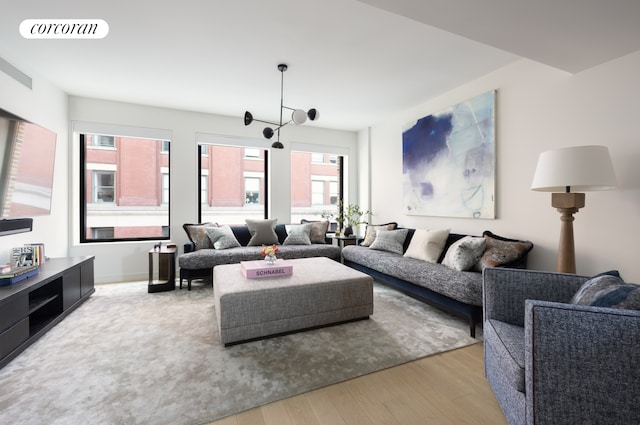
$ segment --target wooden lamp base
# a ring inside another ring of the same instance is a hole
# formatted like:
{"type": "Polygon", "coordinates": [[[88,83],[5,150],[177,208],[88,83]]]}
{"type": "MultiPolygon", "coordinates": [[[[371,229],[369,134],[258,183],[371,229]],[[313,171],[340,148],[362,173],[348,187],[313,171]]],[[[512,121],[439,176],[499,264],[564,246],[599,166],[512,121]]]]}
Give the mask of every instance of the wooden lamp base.
{"type": "Polygon", "coordinates": [[[566,273],[576,273],[576,266],[573,227],[574,216],[573,215],[585,206],[585,193],[552,193],[552,207],[556,208],[561,214],[561,228],[558,252],[556,271],[566,273]]]}

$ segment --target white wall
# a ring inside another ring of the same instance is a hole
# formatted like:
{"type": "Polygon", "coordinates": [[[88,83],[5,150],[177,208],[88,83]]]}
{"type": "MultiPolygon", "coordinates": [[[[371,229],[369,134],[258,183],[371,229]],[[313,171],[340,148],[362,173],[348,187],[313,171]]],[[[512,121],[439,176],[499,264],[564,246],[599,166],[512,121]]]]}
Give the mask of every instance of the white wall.
{"type": "Polygon", "coordinates": [[[32,232],[18,234],[0,237],[0,264],[6,264],[9,260],[10,248],[30,243],[40,242],[45,244],[47,256],[54,257],[68,256],[68,193],[67,189],[69,176],[68,153],[68,132],[67,99],[66,94],[37,75],[21,69],[33,79],[32,90],[26,87],[4,73],[0,71],[0,107],[22,118],[33,122],[55,132],[57,136],[51,215],[46,216],[34,217],[33,228],[32,232]]]}
{"type": "MultiPolygon", "coordinates": [[[[231,117],[144,106],[71,96],[69,100],[69,120],[74,121],[92,122],[171,130],[172,134],[170,166],[171,180],[171,197],[170,214],[171,240],[177,243],[181,253],[183,244],[188,240],[182,228],[182,223],[192,223],[197,221],[198,189],[196,132],[226,136],[256,138],[267,147],[272,143],[261,137],[261,126],[244,127],[241,117],[231,117]]],[[[278,219],[279,223],[289,223],[290,207],[290,143],[335,146],[343,148],[353,157],[357,157],[357,133],[324,129],[311,125],[298,126],[290,125],[281,130],[281,140],[286,148],[270,151],[271,197],[272,205],[270,216],[278,219]]],[[[153,242],[102,243],[78,244],[77,228],[73,227],[74,238],[71,242],[70,252],[75,255],[91,254],[96,256],[95,267],[96,283],[146,279],[148,271],[147,254],[153,242]]],[[[78,146],[74,146],[71,151],[72,167],[75,176],[69,187],[77,192],[78,184],[78,146]]],[[[357,196],[357,167],[353,164],[349,171],[350,192],[357,196]]],[[[69,213],[77,224],[79,207],[77,198],[73,200],[69,213]]]]}
{"type": "Polygon", "coordinates": [[[527,60],[522,60],[415,107],[361,132],[360,140],[370,131],[371,145],[371,203],[375,222],[396,221],[407,227],[432,228],[450,227],[453,232],[479,235],[486,229],[500,235],[531,240],[536,245],[530,254],[529,268],[554,271],[560,227],[559,213],[551,207],[551,193],[532,192],[530,187],[539,152],[559,147],[583,145],[605,145],[609,147],[618,180],[618,190],[586,193],[586,207],[576,214],[574,223],[577,269],[578,273],[588,275],[611,269],[619,269],[626,280],[640,283],[640,268],[636,241],[640,233],[640,133],[639,127],[640,106],[640,51],[575,75],[573,75],[527,60]],[[407,216],[402,212],[402,161],[401,157],[402,127],[407,123],[492,89],[497,89],[496,124],[496,220],[484,220],[407,216]]]}

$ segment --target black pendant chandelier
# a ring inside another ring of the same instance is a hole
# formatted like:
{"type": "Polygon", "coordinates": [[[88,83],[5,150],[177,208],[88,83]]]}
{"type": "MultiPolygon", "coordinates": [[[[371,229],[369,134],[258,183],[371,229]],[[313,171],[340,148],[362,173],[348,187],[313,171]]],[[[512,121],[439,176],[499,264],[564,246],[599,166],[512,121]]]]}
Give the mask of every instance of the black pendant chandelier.
{"type": "Polygon", "coordinates": [[[314,121],[319,118],[319,114],[318,110],[314,108],[306,112],[304,110],[291,108],[283,105],[283,89],[284,73],[288,67],[286,64],[279,64],[277,67],[281,74],[281,102],[280,119],[279,123],[276,123],[254,119],[252,114],[248,111],[245,112],[244,117],[244,123],[246,127],[254,121],[265,123],[276,127],[275,129],[270,127],[265,127],[263,131],[263,136],[267,139],[271,139],[277,131],[277,140],[272,144],[272,148],[281,149],[285,148],[279,139],[280,137],[280,129],[288,124],[292,122],[297,125],[304,124],[308,118],[309,120],[314,121]],[[291,111],[291,119],[283,123],[283,110],[286,109],[291,111]]]}

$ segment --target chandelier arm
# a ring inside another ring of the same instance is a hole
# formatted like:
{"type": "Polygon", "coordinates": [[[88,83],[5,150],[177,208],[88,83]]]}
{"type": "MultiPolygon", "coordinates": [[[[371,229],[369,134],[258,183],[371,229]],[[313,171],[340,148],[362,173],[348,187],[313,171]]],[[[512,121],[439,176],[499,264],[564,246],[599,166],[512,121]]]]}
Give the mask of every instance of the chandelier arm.
{"type": "Polygon", "coordinates": [[[279,125],[278,123],[266,121],[257,119],[253,119],[252,121],[264,123],[269,124],[274,126],[278,126],[279,125]]]}

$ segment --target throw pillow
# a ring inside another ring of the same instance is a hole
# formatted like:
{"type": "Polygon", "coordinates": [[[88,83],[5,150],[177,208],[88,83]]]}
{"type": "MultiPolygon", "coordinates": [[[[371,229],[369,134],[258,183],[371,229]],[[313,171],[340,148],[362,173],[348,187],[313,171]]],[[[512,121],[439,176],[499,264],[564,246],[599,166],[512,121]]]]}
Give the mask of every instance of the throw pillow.
{"type": "Polygon", "coordinates": [[[501,237],[488,231],[482,233],[486,243],[486,248],[481,258],[475,266],[475,271],[481,271],[488,267],[495,267],[511,263],[519,260],[533,248],[533,244],[529,241],[523,241],[501,237]]]}
{"type": "Polygon", "coordinates": [[[640,310],[640,285],[629,283],[625,283],[617,271],[609,271],[595,276],[585,282],[571,299],[570,303],[581,305],[640,310]]]}
{"type": "Polygon", "coordinates": [[[308,224],[292,225],[286,225],[287,236],[282,245],[311,245],[310,234],[312,225],[309,222],[308,224]]]}
{"type": "Polygon", "coordinates": [[[404,256],[434,263],[439,259],[451,229],[430,230],[420,229],[416,229],[405,253],[404,256]]]}
{"type": "Polygon", "coordinates": [[[251,235],[251,238],[247,246],[256,246],[278,244],[278,238],[275,230],[277,219],[255,220],[245,219],[247,226],[251,235]]]}
{"type": "Polygon", "coordinates": [[[379,225],[367,225],[364,240],[359,244],[362,246],[370,246],[374,241],[376,237],[377,231],[378,229],[389,230],[393,230],[397,228],[397,223],[393,222],[379,225]]]}
{"type": "Polygon", "coordinates": [[[218,227],[206,227],[205,230],[214,248],[219,250],[232,248],[241,246],[242,245],[238,242],[229,225],[225,225],[218,227]]]}
{"type": "Polygon", "coordinates": [[[486,246],[486,242],[483,237],[479,237],[465,236],[465,237],[453,243],[447,251],[442,264],[452,269],[463,271],[471,271],[484,253],[486,246]]]}
{"type": "Polygon", "coordinates": [[[329,225],[329,221],[308,221],[302,218],[301,223],[304,224],[311,223],[310,240],[312,244],[326,244],[326,234],[328,230],[329,225]]]}
{"type": "Polygon", "coordinates": [[[195,250],[204,249],[209,249],[214,248],[205,230],[206,228],[215,227],[219,226],[215,223],[207,222],[206,223],[190,224],[183,224],[183,228],[185,231],[189,239],[195,246],[195,250]]]}
{"type": "Polygon", "coordinates": [[[377,229],[375,239],[369,248],[376,250],[386,251],[402,255],[404,242],[408,232],[408,229],[387,230],[383,229],[377,229]]]}

